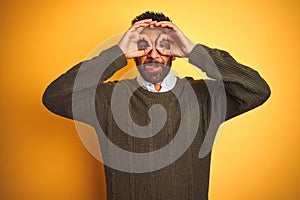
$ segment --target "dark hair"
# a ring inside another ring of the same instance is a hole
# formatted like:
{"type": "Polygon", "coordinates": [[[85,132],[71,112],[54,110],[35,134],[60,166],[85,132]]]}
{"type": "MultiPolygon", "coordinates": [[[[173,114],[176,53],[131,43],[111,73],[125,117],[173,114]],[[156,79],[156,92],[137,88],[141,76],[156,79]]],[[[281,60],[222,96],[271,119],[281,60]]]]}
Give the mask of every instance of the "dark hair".
{"type": "Polygon", "coordinates": [[[132,25],[137,22],[143,20],[148,19],[152,19],[154,21],[158,21],[156,22],[163,21],[170,21],[171,23],[171,19],[163,14],[164,13],[155,12],[151,11],[147,11],[135,17],[132,21],[132,25]]]}

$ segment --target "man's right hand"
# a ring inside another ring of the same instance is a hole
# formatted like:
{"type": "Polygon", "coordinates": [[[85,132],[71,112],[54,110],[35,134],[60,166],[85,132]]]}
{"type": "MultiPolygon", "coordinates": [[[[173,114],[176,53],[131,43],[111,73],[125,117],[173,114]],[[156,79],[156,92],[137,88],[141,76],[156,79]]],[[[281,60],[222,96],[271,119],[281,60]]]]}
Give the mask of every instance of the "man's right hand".
{"type": "Polygon", "coordinates": [[[139,57],[146,55],[152,48],[152,44],[147,35],[139,33],[146,27],[149,27],[153,25],[157,21],[152,21],[152,19],[145,19],[147,20],[142,20],[137,22],[131,26],[129,30],[127,31],[118,44],[120,48],[121,48],[127,59],[139,57]]]}

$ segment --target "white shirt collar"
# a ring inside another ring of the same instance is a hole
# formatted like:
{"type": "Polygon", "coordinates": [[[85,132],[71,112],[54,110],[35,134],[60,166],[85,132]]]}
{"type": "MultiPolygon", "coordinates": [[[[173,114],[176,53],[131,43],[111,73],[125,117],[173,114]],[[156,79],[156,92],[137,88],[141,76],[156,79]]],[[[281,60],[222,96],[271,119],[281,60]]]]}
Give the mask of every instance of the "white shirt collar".
{"type": "Polygon", "coordinates": [[[148,82],[143,79],[141,75],[138,75],[137,80],[138,83],[145,89],[151,92],[166,92],[172,90],[174,88],[177,81],[177,79],[173,74],[171,69],[170,71],[166,77],[164,79],[161,84],[161,89],[158,91],[155,90],[154,85],[153,83],[148,82]]]}

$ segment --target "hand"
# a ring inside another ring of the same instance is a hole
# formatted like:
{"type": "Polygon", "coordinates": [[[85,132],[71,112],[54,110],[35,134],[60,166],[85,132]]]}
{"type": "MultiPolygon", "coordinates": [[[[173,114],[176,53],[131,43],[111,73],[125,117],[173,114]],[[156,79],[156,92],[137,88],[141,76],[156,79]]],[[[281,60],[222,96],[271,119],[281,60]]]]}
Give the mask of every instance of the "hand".
{"type": "Polygon", "coordinates": [[[178,27],[171,22],[167,21],[160,21],[162,22],[158,22],[154,23],[154,27],[158,27],[171,29],[165,34],[161,34],[158,38],[156,42],[156,48],[161,54],[170,56],[183,57],[188,57],[195,45],[180,31],[178,27]]]}
{"type": "Polygon", "coordinates": [[[146,55],[152,48],[152,44],[150,40],[147,35],[143,34],[140,34],[142,30],[146,27],[152,27],[155,22],[156,24],[156,21],[152,21],[152,19],[145,19],[147,20],[142,20],[137,22],[133,25],[130,28],[125,34],[118,44],[120,48],[121,48],[127,59],[132,58],[140,57],[146,55]]]}

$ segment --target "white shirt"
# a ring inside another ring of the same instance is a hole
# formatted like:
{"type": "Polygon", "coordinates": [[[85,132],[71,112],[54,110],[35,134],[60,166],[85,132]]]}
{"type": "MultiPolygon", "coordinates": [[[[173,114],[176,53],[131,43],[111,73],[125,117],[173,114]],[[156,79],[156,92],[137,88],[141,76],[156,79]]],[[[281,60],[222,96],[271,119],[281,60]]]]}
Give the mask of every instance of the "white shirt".
{"type": "Polygon", "coordinates": [[[172,90],[174,88],[177,81],[177,79],[173,74],[171,69],[170,71],[166,77],[164,79],[161,84],[161,89],[159,91],[155,90],[154,84],[146,81],[145,81],[140,74],[137,78],[137,82],[145,89],[151,92],[166,92],[172,90]]]}

